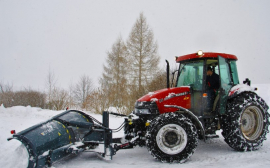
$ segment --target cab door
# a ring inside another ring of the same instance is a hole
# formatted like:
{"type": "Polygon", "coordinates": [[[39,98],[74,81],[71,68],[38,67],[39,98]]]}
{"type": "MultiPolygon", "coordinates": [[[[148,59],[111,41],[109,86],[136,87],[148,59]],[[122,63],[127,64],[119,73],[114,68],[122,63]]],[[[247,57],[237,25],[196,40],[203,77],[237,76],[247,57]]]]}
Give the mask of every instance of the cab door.
{"type": "Polygon", "coordinates": [[[219,102],[219,106],[218,110],[219,114],[225,114],[226,110],[226,109],[228,94],[230,90],[233,85],[232,79],[231,77],[230,68],[227,59],[224,58],[220,56],[218,56],[219,69],[220,79],[220,84],[219,95],[220,99],[219,102]]]}

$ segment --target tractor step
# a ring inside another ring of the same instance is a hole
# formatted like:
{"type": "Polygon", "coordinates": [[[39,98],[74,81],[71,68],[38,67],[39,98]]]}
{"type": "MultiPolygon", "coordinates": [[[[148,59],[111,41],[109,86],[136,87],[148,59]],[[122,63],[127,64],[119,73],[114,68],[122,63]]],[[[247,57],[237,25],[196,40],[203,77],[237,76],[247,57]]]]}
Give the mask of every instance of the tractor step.
{"type": "Polygon", "coordinates": [[[204,136],[206,137],[206,139],[220,138],[219,137],[219,135],[215,134],[208,134],[204,136]]]}

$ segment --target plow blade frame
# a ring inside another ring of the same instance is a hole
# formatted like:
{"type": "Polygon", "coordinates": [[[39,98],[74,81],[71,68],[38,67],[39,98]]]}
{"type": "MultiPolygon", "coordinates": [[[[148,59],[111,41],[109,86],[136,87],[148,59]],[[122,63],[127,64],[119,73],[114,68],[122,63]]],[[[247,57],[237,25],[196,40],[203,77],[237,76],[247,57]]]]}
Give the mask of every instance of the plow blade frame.
{"type": "Polygon", "coordinates": [[[108,128],[109,124],[109,116],[108,112],[103,112],[103,124],[94,124],[93,119],[96,120],[83,112],[75,110],[69,110],[55,116],[48,120],[39,124],[33,126],[13,135],[13,137],[7,140],[16,139],[23,143],[27,150],[29,155],[28,168],[41,168],[45,166],[51,166],[53,162],[58,160],[69,155],[73,152],[73,147],[71,147],[75,145],[75,142],[79,142],[83,145],[80,145],[84,147],[92,143],[98,143],[104,144],[104,153],[102,153],[103,157],[109,156],[111,158],[114,153],[111,146],[112,140],[112,131],[108,128]]]}

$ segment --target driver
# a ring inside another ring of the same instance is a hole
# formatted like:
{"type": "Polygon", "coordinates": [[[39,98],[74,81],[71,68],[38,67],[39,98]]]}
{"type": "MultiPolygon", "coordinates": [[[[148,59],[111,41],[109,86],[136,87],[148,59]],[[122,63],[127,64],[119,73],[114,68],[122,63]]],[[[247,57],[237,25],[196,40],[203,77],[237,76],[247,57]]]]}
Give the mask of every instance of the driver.
{"type": "Polygon", "coordinates": [[[219,79],[219,75],[217,75],[214,71],[213,73],[213,69],[209,66],[207,69],[207,75],[206,80],[207,90],[208,100],[207,98],[208,106],[206,106],[210,109],[214,108],[213,107],[213,105],[215,98],[215,97],[220,85],[219,79]]]}

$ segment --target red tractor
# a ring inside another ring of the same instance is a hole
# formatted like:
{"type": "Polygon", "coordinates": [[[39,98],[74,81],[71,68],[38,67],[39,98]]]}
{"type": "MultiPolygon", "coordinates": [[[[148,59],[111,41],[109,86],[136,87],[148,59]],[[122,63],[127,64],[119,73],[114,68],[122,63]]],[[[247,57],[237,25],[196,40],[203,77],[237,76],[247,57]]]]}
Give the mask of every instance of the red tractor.
{"type": "Polygon", "coordinates": [[[130,142],[118,148],[128,148],[137,145],[145,145],[153,157],[163,162],[185,162],[194,152],[198,143],[198,139],[205,139],[218,137],[216,131],[222,129],[222,134],[227,144],[234,149],[240,151],[250,151],[258,149],[266,138],[266,134],[268,133],[269,119],[268,107],[264,100],[255,93],[256,88],[250,87],[250,80],[246,79],[243,84],[239,84],[236,62],[238,57],[230,54],[218,53],[204,53],[200,51],[197,53],[176,57],[176,62],[180,64],[175,87],[169,88],[169,65],[167,61],[167,88],[162,90],[152,92],[138,99],[135,105],[135,109],[126,121],[125,128],[125,138],[130,142]],[[218,87],[211,90],[210,84],[207,80],[207,70],[211,70],[216,76],[218,87]]]}
{"type": "Polygon", "coordinates": [[[106,159],[112,159],[118,150],[132,148],[137,145],[142,146],[146,146],[150,153],[157,159],[163,162],[174,162],[183,163],[193,154],[198,144],[198,139],[205,139],[218,137],[216,131],[222,129],[222,134],[227,144],[234,149],[240,151],[249,151],[256,150],[262,146],[268,132],[269,118],[268,107],[264,100],[255,93],[256,88],[251,87],[248,78],[243,84],[239,84],[236,62],[238,58],[233,55],[221,53],[204,53],[200,51],[197,53],[176,57],[176,61],[180,63],[175,87],[169,88],[169,65],[167,61],[167,88],[162,90],[152,92],[138,99],[135,105],[135,110],[128,116],[120,127],[116,129],[109,129],[109,112],[103,112],[103,119],[102,123],[91,116],[83,112],[75,110],[68,110],[53,117],[49,120],[38,124],[20,132],[16,133],[12,130],[13,136],[7,140],[17,139],[25,145],[29,155],[28,168],[40,168],[46,166],[50,167],[52,163],[72,153],[77,153],[83,151],[87,151],[96,152],[106,159]],[[112,133],[120,131],[124,127],[125,137],[112,139],[112,133]],[[97,149],[99,145],[104,147],[97,149]]]}

